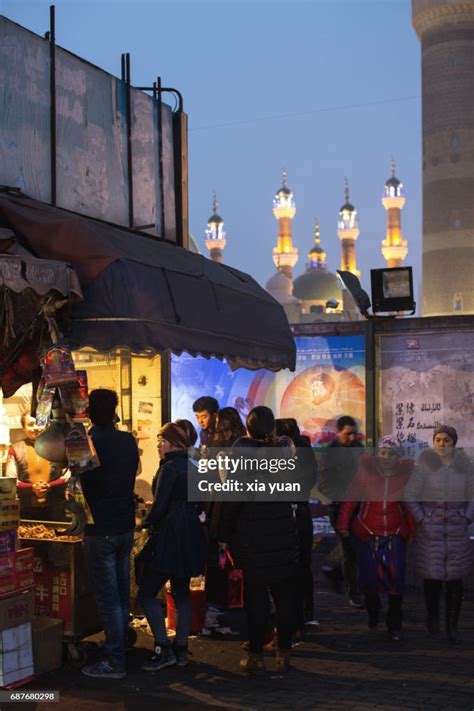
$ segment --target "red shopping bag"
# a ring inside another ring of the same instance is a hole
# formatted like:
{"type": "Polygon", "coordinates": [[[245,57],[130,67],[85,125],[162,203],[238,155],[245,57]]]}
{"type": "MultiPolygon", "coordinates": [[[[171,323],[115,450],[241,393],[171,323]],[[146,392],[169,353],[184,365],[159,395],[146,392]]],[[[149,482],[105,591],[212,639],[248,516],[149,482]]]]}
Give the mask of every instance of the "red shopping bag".
{"type": "Polygon", "coordinates": [[[222,569],[226,568],[227,562],[230,566],[228,572],[227,607],[230,609],[240,609],[244,607],[243,582],[243,571],[236,568],[230,551],[227,549],[221,552],[219,558],[219,564],[222,569]]]}

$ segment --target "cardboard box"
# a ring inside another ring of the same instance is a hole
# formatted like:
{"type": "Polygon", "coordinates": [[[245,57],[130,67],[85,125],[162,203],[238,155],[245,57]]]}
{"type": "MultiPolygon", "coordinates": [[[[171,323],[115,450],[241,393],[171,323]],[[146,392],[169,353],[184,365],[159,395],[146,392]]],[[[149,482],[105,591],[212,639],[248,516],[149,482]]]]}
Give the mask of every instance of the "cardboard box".
{"type": "Polygon", "coordinates": [[[7,500],[0,500],[0,531],[4,531],[18,528],[20,519],[19,516],[19,499],[9,499],[7,500]]]}
{"type": "Polygon", "coordinates": [[[18,541],[17,532],[14,528],[13,530],[0,531],[0,556],[8,555],[8,554],[13,552],[17,549],[18,541]]]}
{"type": "Polygon", "coordinates": [[[0,631],[2,631],[27,622],[31,622],[34,616],[35,598],[35,594],[32,589],[31,591],[20,593],[7,598],[0,601],[0,631]]]}
{"type": "Polygon", "coordinates": [[[61,567],[53,567],[49,562],[38,555],[35,559],[34,573],[35,591],[35,615],[64,620],[65,626],[65,632],[71,635],[73,628],[73,600],[72,573],[69,565],[61,567]]]}
{"type": "Polygon", "coordinates": [[[34,575],[33,570],[27,570],[23,571],[17,571],[15,577],[15,590],[19,592],[20,591],[29,589],[34,588],[34,575]]]}
{"type": "Polygon", "coordinates": [[[4,520],[0,520],[0,532],[6,531],[15,530],[18,528],[20,520],[19,517],[12,517],[14,518],[4,520]]]}
{"type": "Polygon", "coordinates": [[[32,548],[26,548],[10,553],[5,556],[0,556],[0,598],[34,586],[34,574],[33,570],[34,564],[34,554],[32,548]]]}
{"type": "Polygon", "coordinates": [[[33,548],[22,548],[14,553],[15,559],[15,569],[17,573],[22,572],[29,572],[33,573],[34,563],[34,552],[33,548]]]}
{"type": "Polygon", "coordinates": [[[19,514],[19,498],[12,498],[10,499],[0,500],[0,520],[8,519],[19,514]]]}
{"type": "Polygon", "coordinates": [[[62,651],[63,621],[46,617],[35,617],[32,624],[33,653],[35,674],[38,675],[61,668],[62,664],[62,651]]]}
{"type": "Polygon", "coordinates": [[[4,556],[0,556],[0,575],[6,574],[11,572],[15,570],[15,552],[8,554],[4,556]]]}
{"type": "Polygon", "coordinates": [[[4,630],[0,632],[0,685],[4,686],[13,684],[28,677],[30,677],[34,674],[31,622],[27,622],[20,625],[4,630]]]}
{"type": "Polygon", "coordinates": [[[15,594],[16,590],[16,578],[14,570],[7,571],[0,574],[0,598],[8,597],[15,594]]]}
{"type": "Polygon", "coordinates": [[[16,498],[17,490],[17,477],[0,477],[0,500],[12,500],[16,498]]]}

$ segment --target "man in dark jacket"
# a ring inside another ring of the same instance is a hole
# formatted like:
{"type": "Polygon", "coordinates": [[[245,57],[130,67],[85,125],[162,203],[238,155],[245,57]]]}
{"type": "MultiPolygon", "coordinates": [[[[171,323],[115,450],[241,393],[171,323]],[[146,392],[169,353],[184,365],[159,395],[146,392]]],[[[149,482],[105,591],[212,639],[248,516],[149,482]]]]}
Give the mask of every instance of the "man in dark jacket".
{"type": "MultiPolygon", "coordinates": [[[[331,501],[329,514],[332,525],[335,531],[341,501],[357,471],[359,457],[363,452],[363,446],[359,439],[359,435],[356,421],[351,417],[346,415],[339,418],[336,424],[337,433],[335,438],[324,451],[318,478],[318,487],[321,493],[328,497],[331,501]]],[[[349,602],[352,607],[359,608],[363,607],[358,589],[356,549],[350,537],[344,538],[338,535],[342,549],[342,574],[348,587],[349,602]]],[[[331,571],[331,576],[337,575],[337,571],[331,571]]]]}
{"type": "Polygon", "coordinates": [[[193,411],[195,415],[197,423],[200,428],[199,436],[201,448],[203,446],[207,447],[212,446],[212,439],[214,435],[216,419],[219,408],[219,405],[216,399],[210,396],[204,396],[197,399],[193,404],[193,411]]]}
{"type": "Polygon", "coordinates": [[[89,399],[89,416],[93,424],[90,434],[100,462],[100,467],[82,474],[81,482],[86,500],[90,508],[94,523],[86,527],[84,547],[89,573],[94,590],[105,635],[105,647],[106,659],[83,668],[83,674],[94,677],[118,679],[126,676],[125,657],[129,615],[130,560],[135,524],[134,484],[139,462],[138,448],[134,438],[131,434],[117,430],[115,426],[115,412],[118,402],[117,394],[113,390],[98,389],[91,392],[89,399]]]}

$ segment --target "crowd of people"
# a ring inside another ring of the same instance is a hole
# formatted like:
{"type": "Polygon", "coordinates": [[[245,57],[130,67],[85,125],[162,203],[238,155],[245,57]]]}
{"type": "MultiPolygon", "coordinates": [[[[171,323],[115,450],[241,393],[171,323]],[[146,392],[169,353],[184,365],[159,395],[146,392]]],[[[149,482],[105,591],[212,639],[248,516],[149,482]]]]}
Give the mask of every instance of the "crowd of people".
{"type": "MultiPolygon", "coordinates": [[[[330,501],[330,519],[342,546],[342,569],[350,606],[366,609],[369,629],[374,631],[379,624],[382,593],[387,595],[386,629],[395,642],[401,638],[407,545],[414,541],[418,574],[423,580],[428,633],[439,634],[440,601],[443,585],[446,591],[446,635],[451,642],[457,642],[464,580],[472,564],[468,526],[474,519],[474,467],[464,451],[457,447],[457,432],[447,425],[435,428],[432,445],[415,461],[405,456],[396,436],[383,436],[372,453],[362,446],[355,419],[345,415],[338,420],[335,440],[316,457],[309,438],[301,434],[295,419],[277,420],[269,407],[252,408],[244,424],[234,407],[219,408],[215,398],[204,396],[193,404],[199,435],[191,421],[184,419],[165,424],[158,433],[158,467],[152,486],[154,500],[143,525],[150,535],[137,560],[138,597],[154,637],[154,651],[142,668],[153,672],[172,665],[185,666],[188,661],[188,639],[191,627],[190,578],[205,574],[207,610],[201,635],[234,634],[228,616],[228,570],[221,560],[231,560],[242,573],[244,606],[249,638],[239,667],[248,674],[265,671],[263,651],[270,644],[275,646],[277,671],[283,673],[289,670],[292,642],[314,618],[312,561],[313,529],[309,498],[314,484],[330,501]],[[238,450],[293,447],[306,489],[298,502],[279,500],[211,500],[200,504],[188,500],[189,450],[199,443],[202,457],[212,448],[238,450]],[[171,644],[157,593],[169,582],[176,610],[176,636],[171,644]]],[[[90,394],[91,437],[100,459],[100,469],[83,475],[83,488],[95,522],[86,529],[85,554],[105,634],[104,659],[83,668],[83,674],[98,678],[123,678],[126,674],[125,656],[129,616],[130,559],[135,523],[133,491],[139,455],[133,435],[115,429],[116,393],[98,389],[90,394]]]]}

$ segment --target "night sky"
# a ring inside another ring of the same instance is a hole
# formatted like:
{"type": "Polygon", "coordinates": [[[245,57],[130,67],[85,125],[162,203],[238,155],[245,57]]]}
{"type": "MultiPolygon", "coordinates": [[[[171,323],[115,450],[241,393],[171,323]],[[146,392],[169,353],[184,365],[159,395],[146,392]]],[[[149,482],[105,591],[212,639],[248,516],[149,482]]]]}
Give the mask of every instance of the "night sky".
{"type": "MultiPolygon", "coordinates": [[[[297,207],[292,234],[301,256],[294,274],[302,273],[312,241],[314,217],[320,219],[322,243],[332,270],[339,267],[340,247],[336,232],[339,207],[343,204],[344,176],[349,177],[351,200],[358,209],[361,233],[357,245],[357,259],[366,288],[369,283],[369,268],[385,266],[379,246],[385,232],[385,211],[380,201],[385,180],[389,177],[391,156],[396,160],[398,176],[404,184],[407,202],[402,215],[404,234],[410,245],[406,263],[414,266],[416,283],[420,278],[421,248],[421,142],[420,47],[411,23],[411,0],[268,0],[204,2],[200,0],[166,2],[57,0],[57,43],[114,74],[120,75],[120,53],[128,50],[132,56],[132,84],[149,86],[159,74],[165,83],[182,91],[190,126],[190,230],[203,250],[206,222],[212,211],[212,193],[215,188],[228,239],[224,261],[251,274],[263,284],[275,272],[270,253],[276,242],[277,224],[272,214],[272,197],[281,183],[281,170],[286,169],[297,207]]],[[[1,13],[41,35],[49,28],[49,1],[0,0],[1,13]]]]}

